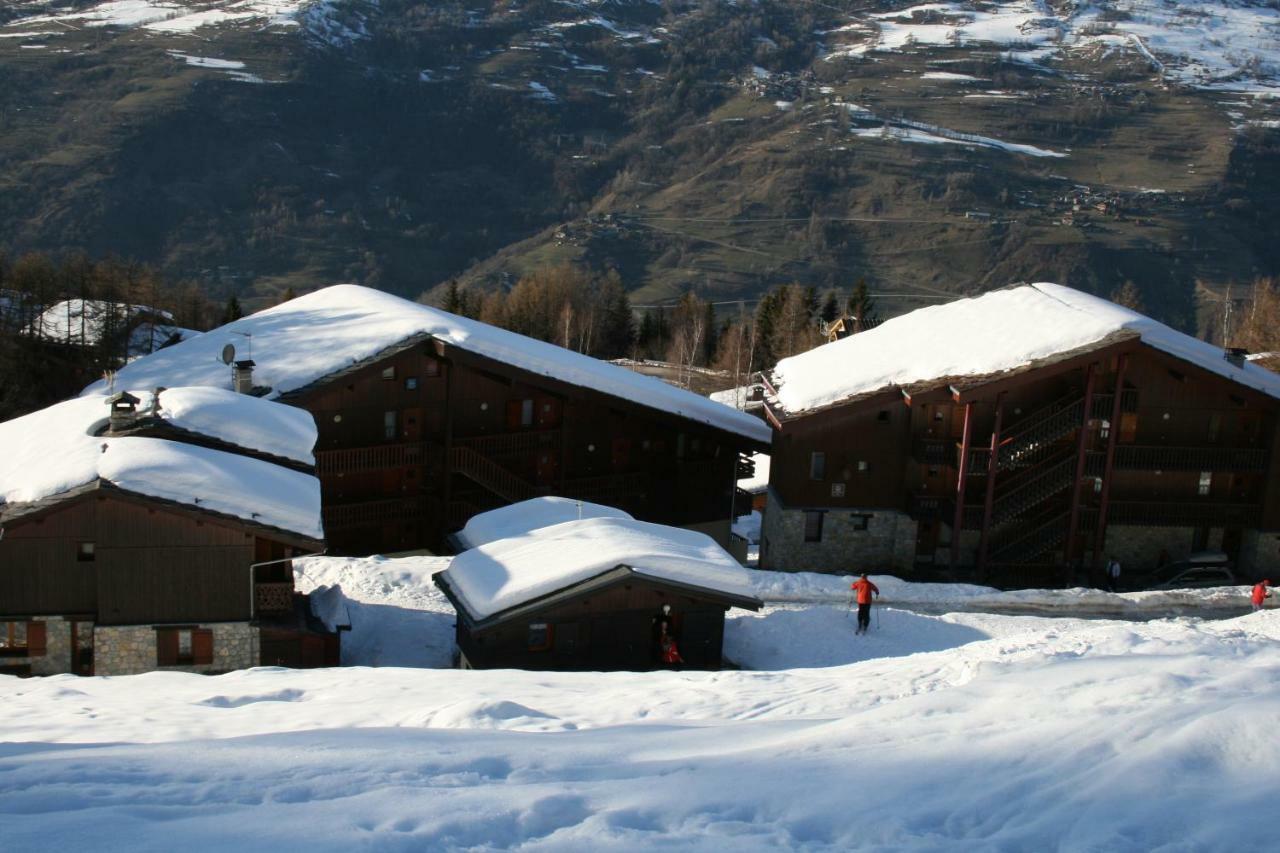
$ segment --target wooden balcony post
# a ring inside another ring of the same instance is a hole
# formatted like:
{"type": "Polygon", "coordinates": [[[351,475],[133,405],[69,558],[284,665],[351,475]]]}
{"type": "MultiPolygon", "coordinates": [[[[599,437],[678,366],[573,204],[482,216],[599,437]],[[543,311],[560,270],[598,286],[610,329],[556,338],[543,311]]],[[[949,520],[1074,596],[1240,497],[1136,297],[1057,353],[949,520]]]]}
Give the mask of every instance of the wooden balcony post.
{"type": "Polygon", "coordinates": [[[1091,363],[1087,369],[1086,382],[1083,404],[1083,411],[1078,439],[1076,464],[1071,487],[1071,500],[1065,554],[1065,558],[1069,567],[1073,558],[1078,537],[1077,525],[1079,517],[1080,491],[1080,483],[1085,473],[1088,426],[1092,412],[1092,399],[1096,376],[1096,363],[1091,363]]]}
{"type": "Polygon", "coordinates": [[[1127,354],[1121,354],[1118,358],[1118,363],[1114,395],[1103,474],[1103,480],[1092,554],[1092,568],[1096,571],[1100,564],[1104,546],[1109,500],[1109,492],[1113,474],[1120,420],[1122,413],[1123,384],[1128,360],[1127,354]]]}
{"type": "Polygon", "coordinates": [[[965,480],[967,476],[972,424],[972,403],[965,403],[964,416],[959,459],[957,468],[956,502],[951,541],[950,567],[954,570],[958,566],[960,554],[960,541],[964,515],[965,480]]]}
{"type": "Polygon", "coordinates": [[[987,562],[989,541],[994,499],[995,480],[997,476],[1004,394],[1002,391],[997,396],[993,429],[990,442],[990,452],[988,463],[983,515],[980,538],[978,568],[980,572],[985,571],[987,562]]]}
{"type": "Polygon", "coordinates": [[[441,365],[445,371],[445,387],[446,391],[444,435],[444,450],[442,454],[442,485],[443,511],[440,518],[436,520],[435,535],[442,539],[450,526],[449,517],[452,495],[454,433],[455,387],[453,362],[449,361],[441,365]]]}

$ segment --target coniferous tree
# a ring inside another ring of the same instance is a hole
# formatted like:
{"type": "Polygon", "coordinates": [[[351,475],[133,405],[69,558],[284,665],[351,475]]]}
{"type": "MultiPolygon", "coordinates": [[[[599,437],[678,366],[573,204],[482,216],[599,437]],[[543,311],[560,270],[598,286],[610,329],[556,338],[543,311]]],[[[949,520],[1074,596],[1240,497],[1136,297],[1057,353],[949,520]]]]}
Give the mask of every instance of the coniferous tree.
{"type": "Polygon", "coordinates": [[[862,331],[874,325],[878,319],[874,297],[870,294],[864,278],[860,277],[856,283],[854,291],[849,300],[847,306],[848,313],[854,318],[854,332],[862,331]]]}
{"type": "Polygon", "coordinates": [[[229,298],[223,310],[219,325],[225,325],[239,319],[244,316],[243,311],[237,298],[233,293],[229,298]]]}
{"type": "Polygon", "coordinates": [[[839,312],[839,306],[836,292],[833,290],[828,292],[822,304],[820,311],[820,316],[823,323],[828,325],[837,319],[839,312]]]}

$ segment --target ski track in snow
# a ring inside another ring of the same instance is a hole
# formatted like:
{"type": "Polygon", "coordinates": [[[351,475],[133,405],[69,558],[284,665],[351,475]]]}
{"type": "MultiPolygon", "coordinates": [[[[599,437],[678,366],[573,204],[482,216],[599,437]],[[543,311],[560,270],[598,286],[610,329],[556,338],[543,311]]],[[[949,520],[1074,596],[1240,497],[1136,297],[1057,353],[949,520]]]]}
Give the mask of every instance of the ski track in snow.
{"type": "MultiPolygon", "coordinates": [[[[1280,613],[1269,611],[1215,623],[1187,618],[1140,623],[966,613],[930,616],[882,607],[869,635],[857,638],[845,607],[780,603],[729,619],[725,646],[730,656],[759,671],[606,673],[427,670],[397,667],[297,671],[261,668],[211,677],[169,672],[114,678],[0,679],[0,820],[12,849],[47,849],[90,838],[100,850],[438,849],[629,850],[658,846],[684,850],[843,849],[1270,849],[1271,823],[1259,820],[1280,780],[1280,746],[1272,732],[1280,707],[1280,613]]],[[[299,560],[299,588],[339,594],[353,627],[344,637],[344,657],[447,666],[454,614],[429,579],[447,558],[299,560]]],[[[783,595],[837,598],[848,578],[760,573],[759,589],[783,595]]],[[[978,600],[991,590],[881,580],[884,597],[915,601],[978,600]]]]}

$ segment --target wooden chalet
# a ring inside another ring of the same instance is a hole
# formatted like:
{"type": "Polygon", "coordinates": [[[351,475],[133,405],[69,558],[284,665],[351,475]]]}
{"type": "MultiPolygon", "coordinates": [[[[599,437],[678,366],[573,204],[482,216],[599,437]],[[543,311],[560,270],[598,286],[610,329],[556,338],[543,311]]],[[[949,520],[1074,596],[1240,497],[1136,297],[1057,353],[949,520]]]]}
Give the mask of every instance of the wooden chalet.
{"type": "Polygon", "coordinates": [[[646,520],[701,530],[727,542],[740,460],[769,444],[769,429],[762,421],[665,383],[574,352],[366,288],[343,284],[312,293],[134,362],[120,372],[120,382],[141,387],[171,384],[229,386],[237,372],[242,386],[313,413],[319,430],[315,464],[323,486],[325,528],[331,549],[345,554],[444,548],[446,537],[478,512],[548,493],[614,505],[646,520]],[[224,368],[216,358],[229,343],[253,358],[252,377],[243,376],[248,367],[224,368]]]}
{"type": "Polygon", "coordinates": [[[973,577],[1007,586],[1099,581],[1101,565],[1112,555],[1131,573],[1205,549],[1226,551],[1246,576],[1276,574],[1280,566],[1280,377],[1245,361],[1242,353],[1223,351],[1114,304],[1058,285],[1037,283],[914,312],[860,334],[781,362],[769,378],[767,414],[775,430],[769,491],[761,545],[762,567],[973,577]]]}
{"type": "Polygon", "coordinates": [[[724,550],[704,534],[616,517],[599,517],[561,523],[484,544],[461,553],[434,579],[458,612],[456,633],[460,666],[467,668],[514,668],[544,670],[647,670],[665,668],[718,669],[722,666],[724,614],[732,606],[758,611],[762,603],[751,593],[747,572],[724,550]],[[673,639],[682,662],[664,659],[664,635],[673,639]]]}
{"type": "Polygon", "coordinates": [[[318,483],[309,464],[314,428],[305,412],[211,388],[176,389],[153,393],[84,396],[0,425],[0,496],[0,672],[15,674],[127,674],[163,668],[212,673],[262,664],[297,666],[337,665],[337,638],[311,618],[305,598],[294,591],[290,557],[323,549],[318,483]]]}

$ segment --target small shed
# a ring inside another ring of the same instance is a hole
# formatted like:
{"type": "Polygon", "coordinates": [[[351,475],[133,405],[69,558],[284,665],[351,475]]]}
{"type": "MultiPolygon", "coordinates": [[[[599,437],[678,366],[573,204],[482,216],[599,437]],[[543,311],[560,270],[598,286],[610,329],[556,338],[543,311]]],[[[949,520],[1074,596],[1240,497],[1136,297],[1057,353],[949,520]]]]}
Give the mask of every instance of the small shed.
{"type": "Polygon", "coordinates": [[[712,670],[722,667],[724,615],[731,606],[757,611],[762,605],[752,592],[749,573],[706,534],[622,518],[587,518],[544,527],[467,550],[433,578],[458,611],[456,638],[463,668],[513,668],[547,670],[647,670],[673,667],[712,670]],[[663,634],[675,641],[682,663],[663,661],[663,634]]]}

